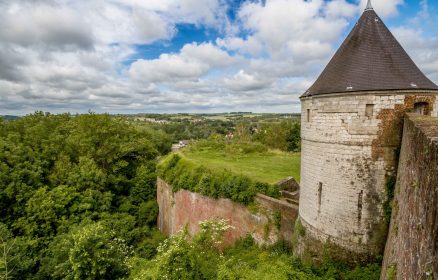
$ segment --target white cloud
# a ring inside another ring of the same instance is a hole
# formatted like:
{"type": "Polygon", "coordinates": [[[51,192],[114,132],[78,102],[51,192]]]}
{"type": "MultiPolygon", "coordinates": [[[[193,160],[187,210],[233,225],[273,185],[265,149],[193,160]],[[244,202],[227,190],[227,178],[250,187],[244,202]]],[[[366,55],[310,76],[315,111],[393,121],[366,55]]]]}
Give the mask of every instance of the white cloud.
{"type": "Polygon", "coordinates": [[[87,49],[92,47],[93,41],[91,31],[81,18],[72,10],[66,7],[54,7],[46,5],[32,5],[26,4],[24,5],[12,5],[7,8],[2,5],[0,7],[5,9],[0,18],[0,40],[3,42],[9,42],[18,44],[24,46],[29,46],[37,44],[43,44],[50,47],[61,48],[75,47],[80,48],[87,49]]]}
{"type": "Polygon", "coordinates": [[[235,60],[224,51],[215,46],[210,43],[206,43],[199,45],[194,43],[183,46],[179,54],[162,54],[158,59],[148,60],[139,60],[133,63],[129,71],[131,77],[137,80],[142,80],[148,82],[174,82],[181,79],[197,79],[207,74],[209,70],[215,67],[224,67],[232,64],[235,60]]]}
{"type": "Polygon", "coordinates": [[[137,80],[143,80],[149,82],[160,82],[173,81],[185,78],[190,79],[194,79],[206,74],[209,69],[209,65],[196,61],[192,61],[178,55],[162,54],[158,59],[150,60],[139,60],[132,64],[130,70],[131,77],[137,80]]]}
{"type": "MultiPolygon", "coordinates": [[[[90,109],[98,112],[193,111],[234,111],[238,110],[277,111],[299,111],[298,96],[310,86],[334,52],[337,45],[351,24],[358,18],[366,1],[331,0],[285,0],[245,1],[238,10],[235,21],[227,17],[230,0],[97,0],[82,1],[60,0],[0,0],[0,109],[2,114],[31,112],[37,110],[86,112],[90,109]],[[155,47],[171,45],[179,24],[192,24],[221,35],[208,42],[188,43],[174,52],[163,53],[154,59],[131,60],[144,55],[136,49],[138,45],[155,47]]],[[[395,29],[395,33],[422,70],[438,82],[438,50],[437,40],[420,31],[424,21],[418,20],[414,26],[395,29]]],[[[403,0],[372,0],[376,11],[384,17],[397,15],[397,9],[403,4],[403,0]]]]}
{"type": "Polygon", "coordinates": [[[332,0],[326,4],[326,12],[325,12],[327,16],[332,18],[343,17],[351,17],[357,14],[358,10],[357,6],[350,3],[345,0],[332,0]]]}
{"type": "Polygon", "coordinates": [[[314,53],[312,49],[303,50],[300,46],[305,45],[310,43],[317,48],[327,43],[331,43],[339,37],[348,22],[342,18],[328,18],[323,13],[325,6],[324,1],[281,0],[269,0],[263,6],[262,3],[249,3],[243,6],[239,14],[245,28],[254,33],[254,36],[263,44],[265,45],[273,58],[291,56],[299,57],[305,53],[308,57],[314,55],[319,58],[321,54],[319,51],[314,53]]]}
{"type": "Polygon", "coordinates": [[[438,82],[438,37],[431,37],[424,34],[421,29],[415,29],[408,27],[401,27],[393,29],[394,36],[399,40],[401,44],[419,67],[427,76],[436,82],[438,82]]]}
{"type": "MultiPolygon", "coordinates": [[[[404,0],[372,0],[372,5],[374,9],[380,16],[385,17],[389,17],[393,16],[398,15],[398,8],[404,4],[404,0]]],[[[365,8],[368,0],[360,0],[360,6],[363,10],[365,8]]]]}
{"type": "Polygon", "coordinates": [[[240,70],[238,73],[231,78],[225,78],[224,81],[225,85],[231,89],[237,91],[251,91],[265,89],[269,87],[273,82],[263,77],[259,77],[247,73],[246,74],[244,70],[240,70]]]}
{"type": "Polygon", "coordinates": [[[212,25],[210,26],[224,24],[226,9],[227,8],[224,1],[216,0],[141,0],[115,0],[119,4],[137,9],[141,9],[149,11],[158,12],[161,14],[166,14],[166,18],[173,22],[181,22],[194,24],[198,25],[203,24],[212,25]]]}

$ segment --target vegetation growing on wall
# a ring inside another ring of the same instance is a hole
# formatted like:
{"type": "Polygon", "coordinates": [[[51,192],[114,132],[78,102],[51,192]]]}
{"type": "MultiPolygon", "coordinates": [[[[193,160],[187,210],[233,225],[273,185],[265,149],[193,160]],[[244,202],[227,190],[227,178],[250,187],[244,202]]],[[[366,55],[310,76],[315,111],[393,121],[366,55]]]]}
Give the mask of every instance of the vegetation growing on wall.
{"type": "Polygon", "coordinates": [[[222,234],[228,229],[225,220],[203,222],[200,226],[202,230],[194,236],[189,236],[186,230],[172,237],[161,246],[156,257],[150,261],[139,258],[132,259],[133,269],[129,279],[188,279],[192,280],[205,279],[218,280],[241,279],[261,279],[284,280],[290,279],[305,280],[341,279],[346,280],[379,280],[380,272],[379,265],[375,264],[350,269],[343,265],[332,261],[328,259],[320,266],[305,265],[291,255],[290,249],[283,241],[272,246],[261,248],[256,245],[250,236],[245,237],[233,247],[220,252],[214,244],[220,244],[222,234]]]}
{"type": "Polygon", "coordinates": [[[386,193],[387,197],[386,200],[383,205],[385,217],[385,221],[386,221],[388,225],[391,219],[392,209],[394,197],[395,188],[396,184],[396,177],[394,176],[388,176],[386,179],[386,193]]]}
{"type": "Polygon", "coordinates": [[[212,170],[194,163],[181,154],[172,154],[166,158],[159,164],[158,169],[159,176],[172,186],[174,192],[184,189],[214,198],[228,198],[234,201],[247,205],[253,201],[256,194],[261,193],[273,197],[279,197],[280,194],[278,186],[271,184],[255,181],[245,176],[235,174],[228,170],[212,170]]]}

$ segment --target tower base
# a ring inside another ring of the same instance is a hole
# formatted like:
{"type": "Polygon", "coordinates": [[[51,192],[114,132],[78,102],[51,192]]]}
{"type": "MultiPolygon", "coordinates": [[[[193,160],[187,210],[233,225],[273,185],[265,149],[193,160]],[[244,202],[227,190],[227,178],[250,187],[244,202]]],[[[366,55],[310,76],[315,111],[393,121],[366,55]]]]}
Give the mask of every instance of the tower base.
{"type": "Polygon", "coordinates": [[[352,267],[363,264],[381,262],[382,260],[382,252],[383,248],[372,248],[369,246],[357,244],[359,245],[341,246],[337,244],[342,244],[341,241],[322,233],[299,217],[295,225],[294,242],[294,255],[300,258],[305,263],[319,264],[328,259],[336,262],[340,262],[352,267]]]}

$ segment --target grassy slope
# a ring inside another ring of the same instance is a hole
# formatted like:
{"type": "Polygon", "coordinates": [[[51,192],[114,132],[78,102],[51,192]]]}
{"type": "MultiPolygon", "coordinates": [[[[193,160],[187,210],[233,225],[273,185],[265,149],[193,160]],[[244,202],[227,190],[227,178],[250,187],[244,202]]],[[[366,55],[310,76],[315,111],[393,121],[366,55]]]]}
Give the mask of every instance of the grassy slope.
{"type": "Polygon", "coordinates": [[[275,183],[289,176],[293,176],[298,182],[300,179],[300,153],[287,153],[276,151],[261,154],[257,153],[235,156],[230,155],[218,150],[200,150],[188,149],[183,151],[182,150],[182,155],[196,163],[201,164],[208,168],[215,169],[228,169],[235,173],[244,175],[259,181],[269,183],[275,183]]]}

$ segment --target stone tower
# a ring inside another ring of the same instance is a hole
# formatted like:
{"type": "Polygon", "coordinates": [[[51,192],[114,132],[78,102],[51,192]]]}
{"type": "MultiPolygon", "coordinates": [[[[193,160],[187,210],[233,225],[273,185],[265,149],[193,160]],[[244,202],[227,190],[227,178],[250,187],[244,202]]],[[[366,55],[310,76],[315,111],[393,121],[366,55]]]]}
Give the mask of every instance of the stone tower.
{"type": "MultiPolygon", "coordinates": [[[[393,183],[397,165],[397,151],[400,145],[403,117],[405,112],[414,110],[423,114],[438,116],[438,87],[423,74],[400,45],[373,9],[370,2],[353,29],[317,80],[301,97],[302,107],[302,149],[301,186],[299,214],[306,233],[302,249],[316,243],[323,244],[329,240],[331,244],[351,252],[353,256],[373,257],[382,253],[386,239],[389,209],[388,190],[393,183]]],[[[313,251],[321,250],[313,246],[313,251]]]]}

